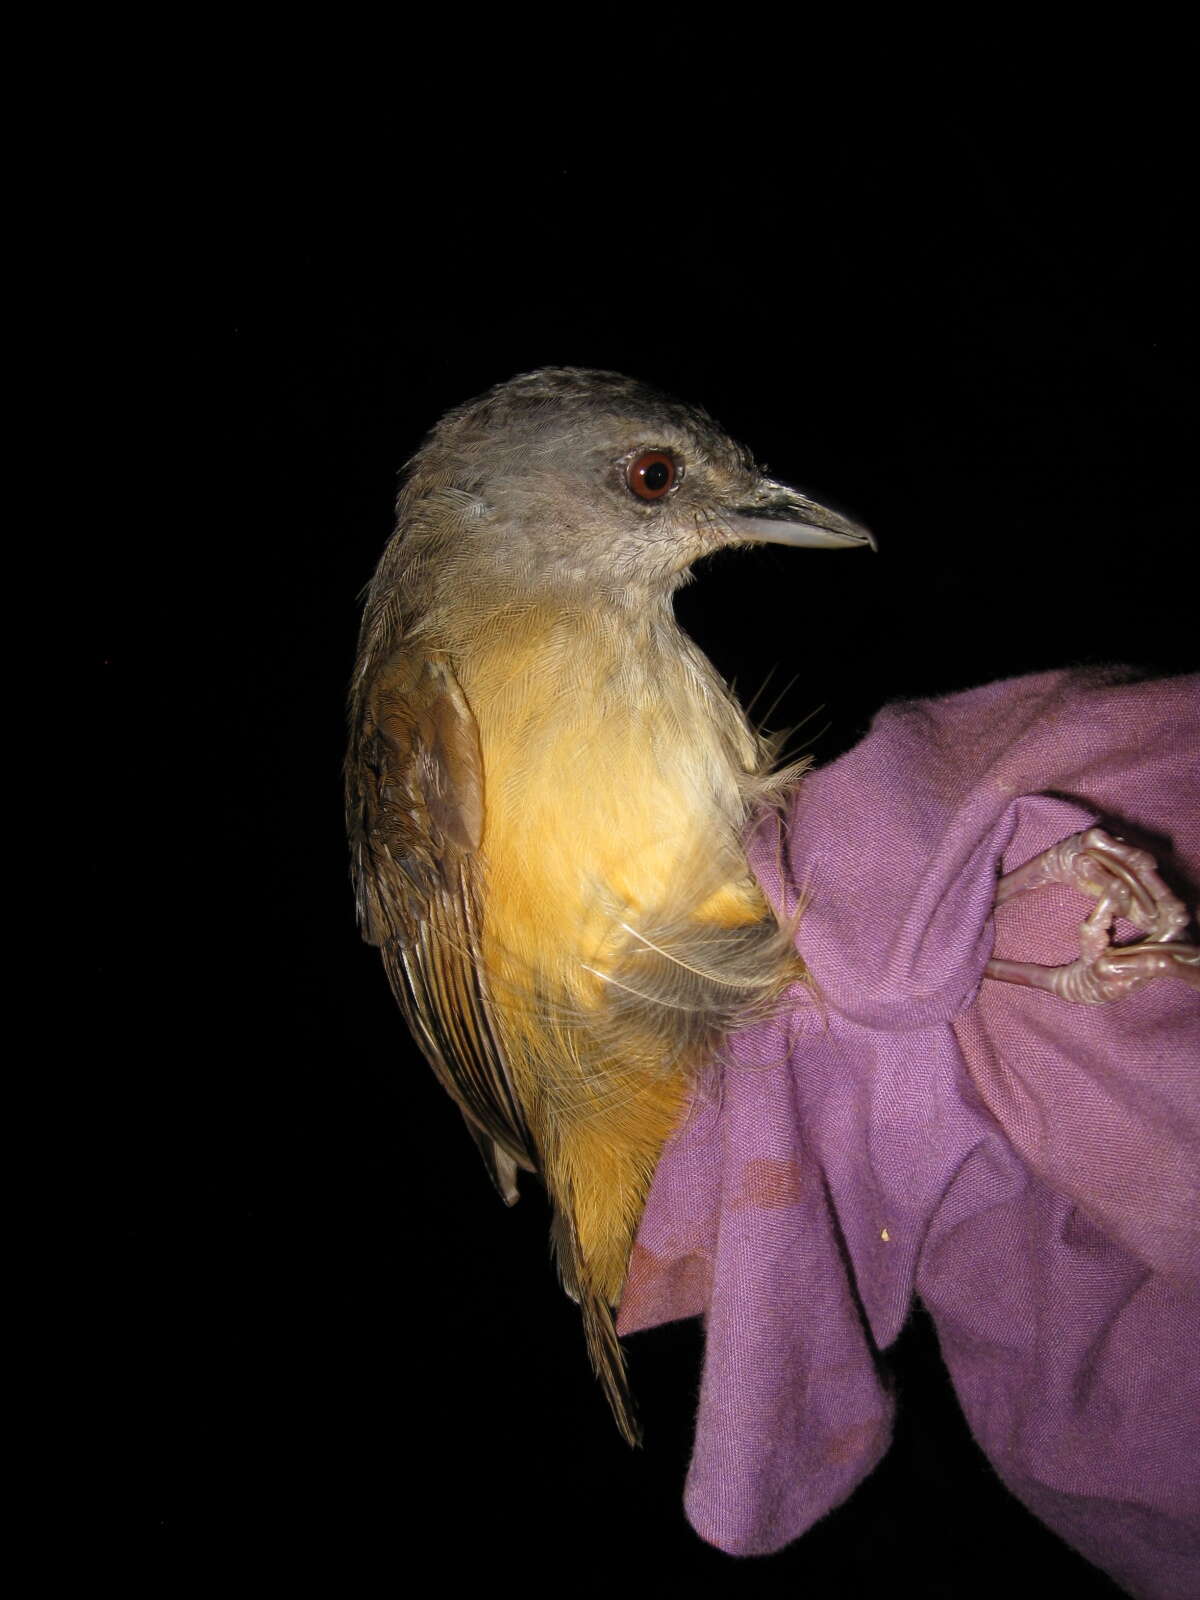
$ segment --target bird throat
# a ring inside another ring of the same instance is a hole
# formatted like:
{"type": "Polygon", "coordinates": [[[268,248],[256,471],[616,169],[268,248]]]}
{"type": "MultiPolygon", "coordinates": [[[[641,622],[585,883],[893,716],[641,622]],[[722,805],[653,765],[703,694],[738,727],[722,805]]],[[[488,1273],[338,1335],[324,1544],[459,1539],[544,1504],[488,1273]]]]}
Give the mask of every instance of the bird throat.
{"type": "Polygon", "coordinates": [[[575,1219],[580,1268],[590,1288],[615,1304],[655,1164],[697,1081],[731,1027],[801,974],[790,936],[779,925],[750,872],[741,840],[748,816],[763,797],[771,755],[708,661],[678,627],[667,603],[652,613],[619,607],[521,608],[491,614],[456,655],[459,680],[478,724],[484,771],[484,830],[481,850],[484,966],[501,1042],[542,1158],[548,1187],[575,1219]]]}

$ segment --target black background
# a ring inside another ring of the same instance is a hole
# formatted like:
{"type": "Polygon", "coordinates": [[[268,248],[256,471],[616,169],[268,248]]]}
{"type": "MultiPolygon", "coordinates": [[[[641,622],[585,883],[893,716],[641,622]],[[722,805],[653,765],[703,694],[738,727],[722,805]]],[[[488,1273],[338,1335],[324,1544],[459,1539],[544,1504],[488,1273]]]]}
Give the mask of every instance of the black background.
{"type": "Polygon", "coordinates": [[[497,1204],[457,1116],[410,1045],[376,959],[354,930],[340,814],[343,708],[361,591],[388,535],[398,470],[441,410],[516,372],[552,362],[627,370],[703,404],[781,477],[854,510],[877,531],[879,555],[760,551],[724,556],[680,597],[680,615],[742,692],[785,690],[775,716],[824,760],[855,742],[883,701],[1081,661],[1128,661],[1171,672],[1196,666],[1186,202],[1177,130],[1160,114],[1143,116],[1136,140],[1097,113],[1027,139],[954,121],[925,136],[829,119],[736,150],[715,133],[585,150],[554,124],[432,141],[420,119],[297,95],[212,109],[196,133],[156,156],[138,136],[128,231],[113,227],[112,259],[139,339],[145,419],[132,449],[148,515],[99,562],[98,648],[111,798],[95,970],[119,1065],[106,1082],[99,1314],[110,1408],[106,1523],[127,1564],[171,1588],[202,1568],[399,1583],[432,1561],[442,1581],[637,1593],[673,1580],[741,1592],[872,1595],[896,1584],[927,1595],[1116,1592],[1009,1498],[968,1438],[921,1317],[880,1361],[899,1391],[900,1425],[891,1457],[848,1503],[781,1556],[739,1564],[699,1543],[679,1508],[702,1346],[693,1324],[636,1337],[629,1350],[647,1446],[631,1454],[614,1433],[547,1259],[545,1209],[532,1191],[512,1213],[497,1204]]]}

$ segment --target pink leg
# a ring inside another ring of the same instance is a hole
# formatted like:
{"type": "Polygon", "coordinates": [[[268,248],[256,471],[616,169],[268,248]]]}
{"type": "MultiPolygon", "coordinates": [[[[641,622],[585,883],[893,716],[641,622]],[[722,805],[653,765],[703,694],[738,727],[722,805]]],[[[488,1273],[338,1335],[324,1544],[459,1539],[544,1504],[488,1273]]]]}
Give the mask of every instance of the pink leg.
{"type": "Polygon", "coordinates": [[[985,967],[985,977],[1041,989],[1075,1003],[1098,1004],[1118,999],[1160,976],[1173,976],[1200,990],[1200,946],[1179,942],[1189,914],[1160,878],[1153,858],[1146,852],[1119,841],[1098,827],[1060,842],[1000,880],[994,904],[998,907],[1013,897],[1049,883],[1064,884],[1096,898],[1097,904],[1080,928],[1080,959],[1063,967],[1049,967],[994,958],[985,967]],[[1146,932],[1146,939],[1116,948],[1110,942],[1112,923],[1121,916],[1146,932]]]}

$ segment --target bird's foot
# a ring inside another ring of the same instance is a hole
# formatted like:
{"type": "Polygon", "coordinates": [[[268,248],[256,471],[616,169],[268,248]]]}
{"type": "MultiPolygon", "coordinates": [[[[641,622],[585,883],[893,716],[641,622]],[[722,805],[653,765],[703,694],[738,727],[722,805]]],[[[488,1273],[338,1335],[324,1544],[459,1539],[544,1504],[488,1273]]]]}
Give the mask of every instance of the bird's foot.
{"type": "Polygon", "coordinates": [[[1075,962],[1057,968],[992,958],[985,968],[985,977],[1044,990],[1074,1003],[1100,1004],[1119,999],[1161,976],[1172,976],[1200,989],[1200,946],[1179,942],[1189,918],[1187,909],[1162,881],[1153,856],[1094,827],[1062,841],[999,880],[994,905],[998,907],[1018,895],[1050,883],[1062,884],[1094,897],[1098,903],[1080,927],[1080,956],[1075,962]],[[1145,937],[1136,943],[1115,947],[1111,941],[1112,925],[1119,916],[1144,931],[1145,937]]]}

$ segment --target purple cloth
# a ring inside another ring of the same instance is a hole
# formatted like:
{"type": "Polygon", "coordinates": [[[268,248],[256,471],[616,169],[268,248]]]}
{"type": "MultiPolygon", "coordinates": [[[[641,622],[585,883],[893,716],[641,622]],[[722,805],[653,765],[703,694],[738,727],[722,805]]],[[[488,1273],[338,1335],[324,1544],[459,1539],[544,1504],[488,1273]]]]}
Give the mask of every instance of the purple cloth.
{"type": "Polygon", "coordinates": [[[1088,899],[1056,886],[1017,898],[992,917],[996,876],[1096,821],[1154,852],[1164,876],[1192,905],[1200,875],[1200,678],[1122,684],[1065,672],[1012,680],[946,699],[888,707],[859,746],[801,784],[783,838],[760,831],[751,852],[763,886],[785,916],[803,901],[797,941],[821,991],[729,1041],[717,1091],[703,1092],[662,1156],[640,1230],[619,1322],[623,1333],[693,1314],[706,1318],[706,1357],[685,1509],[699,1534],[731,1554],[769,1553],[795,1538],[852,1491],[888,1448],[892,1413],[872,1356],[897,1338],[916,1293],[930,1310],[958,1396],[975,1436],[1010,1489],[1063,1537],[1137,1595],[1196,1598],[1200,1580],[1200,994],[1165,978],[1107,1007],[1072,1006],[1047,994],[981,978],[990,954],[1057,964],[1074,958],[1088,899]]]}

